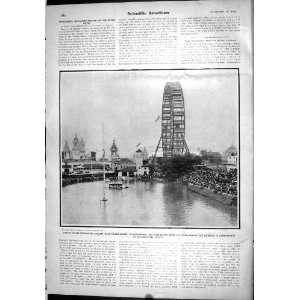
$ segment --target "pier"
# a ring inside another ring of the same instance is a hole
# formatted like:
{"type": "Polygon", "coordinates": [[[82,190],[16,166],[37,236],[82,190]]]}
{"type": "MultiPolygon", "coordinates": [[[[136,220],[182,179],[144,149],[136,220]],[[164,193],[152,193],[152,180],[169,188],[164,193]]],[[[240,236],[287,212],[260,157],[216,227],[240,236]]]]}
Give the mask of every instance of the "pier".
{"type": "MultiPolygon", "coordinates": [[[[81,173],[75,174],[67,174],[69,175],[63,174],[62,177],[62,185],[63,187],[68,185],[73,184],[79,183],[86,182],[98,181],[103,180],[104,176],[103,172],[99,173],[85,173],[79,174],[81,173]]],[[[114,172],[106,172],[106,177],[109,178],[116,176],[114,172]]]]}

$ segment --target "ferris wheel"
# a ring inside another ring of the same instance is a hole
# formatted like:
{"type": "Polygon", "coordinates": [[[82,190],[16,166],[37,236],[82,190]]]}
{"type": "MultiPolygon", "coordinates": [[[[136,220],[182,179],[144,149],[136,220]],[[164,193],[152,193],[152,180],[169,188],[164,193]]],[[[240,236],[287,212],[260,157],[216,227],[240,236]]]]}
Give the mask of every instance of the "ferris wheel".
{"type": "Polygon", "coordinates": [[[184,98],[182,88],[179,82],[167,82],[164,88],[162,106],[161,129],[161,134],[155,153],[154,157],[156,157],[157,152],[160,145],[161,145],[163,152],[163,157],[168,158],[178,155],[183,155],[190,152],[189,151],[185,138],[185,115],[184,98]]]}

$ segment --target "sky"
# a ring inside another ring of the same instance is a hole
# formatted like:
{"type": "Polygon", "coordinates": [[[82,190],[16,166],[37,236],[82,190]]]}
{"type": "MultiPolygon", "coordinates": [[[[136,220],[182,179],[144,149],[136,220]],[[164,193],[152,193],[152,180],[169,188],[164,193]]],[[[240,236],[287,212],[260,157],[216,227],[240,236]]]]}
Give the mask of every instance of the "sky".
{"type": "Polygon", "coordinates": [[[223,152],[231,145],[237,145],[238,131],[238,79],[236,70],[210,70],[179,70],[135,71],[100,71],[78,72],[62,72],[61,77],[61,143],[63,148],[66,139],[71,149],[75,133],[84,139],[87,151],[100,151],[103,147],[102,123],[104,126],[104,143],[107,154],[114,138],[121,157],[132,157],[138,143],[142,143],[150,153],[155,151],[161,132],[161,121],[154,122],[161,113],[161,109],[164,87],[167,81],[179,81],[182,87],[185,101],[186,131],[186,141],[191,152],[196,152],[201,149],[223,152]]]}

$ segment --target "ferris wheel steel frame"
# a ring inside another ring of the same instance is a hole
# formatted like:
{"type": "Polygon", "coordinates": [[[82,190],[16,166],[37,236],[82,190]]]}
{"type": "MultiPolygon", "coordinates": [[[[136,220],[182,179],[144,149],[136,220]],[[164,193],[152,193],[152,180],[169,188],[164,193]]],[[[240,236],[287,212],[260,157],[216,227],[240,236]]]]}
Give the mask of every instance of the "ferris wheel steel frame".
{"type": "Polygon", "coordinates": [[[177,155],[181,155],[188,154],[189,150],[185,138],[185,116],[184,97],[183,93],[182,88],[179,82],[167,82],[164,88],[163,98],[162,105],[161,130],[161,134],[155,153],[154,158],[156,158],[157,152],[160,146],[160,144],[163,151],[163,158],[171,158],[177,155]]]}

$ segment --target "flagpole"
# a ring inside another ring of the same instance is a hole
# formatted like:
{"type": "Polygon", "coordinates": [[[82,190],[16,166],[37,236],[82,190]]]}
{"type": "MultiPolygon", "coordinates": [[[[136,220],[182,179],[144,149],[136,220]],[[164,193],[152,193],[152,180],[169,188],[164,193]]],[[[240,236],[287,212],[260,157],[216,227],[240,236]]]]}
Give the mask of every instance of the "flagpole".
{"type": "Polygon", "coordinates": [[[104,135],[104,123],[102,123],[102,136],[103,152],[102,158],[103,164],[103,197],[102,201],[107,201],[106,197],[105,196],[105,181],[106,177],[105,174],[106,170],[105,165],[105,152],[104,135]]]}

